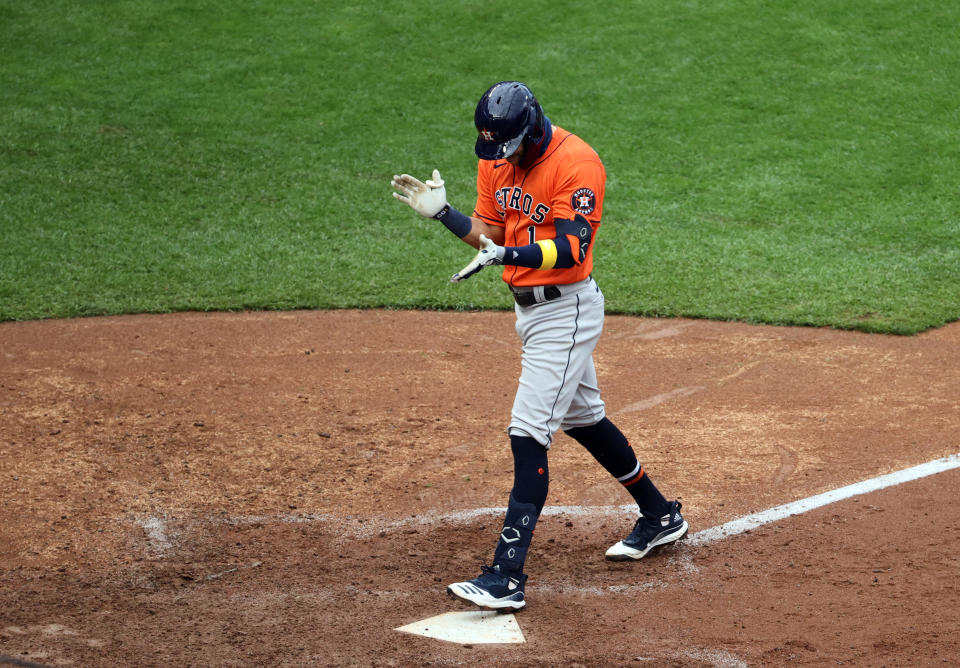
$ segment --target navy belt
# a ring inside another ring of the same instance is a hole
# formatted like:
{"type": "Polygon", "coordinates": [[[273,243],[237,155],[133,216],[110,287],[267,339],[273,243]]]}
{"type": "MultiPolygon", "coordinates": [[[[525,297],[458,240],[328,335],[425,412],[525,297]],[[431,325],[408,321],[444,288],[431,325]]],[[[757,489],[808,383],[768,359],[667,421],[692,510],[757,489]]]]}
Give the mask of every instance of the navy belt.
{"type": "Polygon", "coordinates": [[[539,298],[535,290],[512,290],[514,298],[517,304],[522,307],[528,307],[538,303],[546,302],[554,300],[562,295],[561,289],[555,285],[543,286],[542,293],[542,298],[539,298]]]}

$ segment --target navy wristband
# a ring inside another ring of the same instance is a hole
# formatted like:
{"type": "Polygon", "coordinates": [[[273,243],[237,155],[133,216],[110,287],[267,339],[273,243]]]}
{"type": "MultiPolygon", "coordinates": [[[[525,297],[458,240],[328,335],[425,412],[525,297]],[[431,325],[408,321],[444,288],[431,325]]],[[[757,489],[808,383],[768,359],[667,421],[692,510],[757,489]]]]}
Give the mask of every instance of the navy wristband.
{"type": "Polygon", "coordinates": [[[472,222],[470,218],[448,204],[445,205],[434,217],[445,225],[454,234],[461,239],[470,233],[472,229],[472,222]]]}

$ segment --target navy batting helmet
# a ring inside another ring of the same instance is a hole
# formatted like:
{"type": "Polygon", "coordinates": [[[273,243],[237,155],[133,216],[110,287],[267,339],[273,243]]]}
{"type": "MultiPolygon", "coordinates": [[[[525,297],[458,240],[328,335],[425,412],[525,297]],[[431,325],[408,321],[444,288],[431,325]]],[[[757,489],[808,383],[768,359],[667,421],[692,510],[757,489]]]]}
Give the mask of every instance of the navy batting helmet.
{"type": "Polygon", "coordinates": [[[475,113],[475,123],[478,134],[475,151],[479,159],[490,160],[502,159],[511,156],[524,141],[529,145],[537,145],[543,140],[545,123],[542,109],[531,91],[525,84],[515,81],[499,82],[485,92],[478,103],[475,113]]]}

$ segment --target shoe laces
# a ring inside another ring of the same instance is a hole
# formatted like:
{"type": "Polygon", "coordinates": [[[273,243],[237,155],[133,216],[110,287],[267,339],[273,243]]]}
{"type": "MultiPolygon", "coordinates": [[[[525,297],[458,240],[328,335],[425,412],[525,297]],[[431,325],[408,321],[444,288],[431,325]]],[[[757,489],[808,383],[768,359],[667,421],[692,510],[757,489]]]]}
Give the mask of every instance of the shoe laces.
{"type": "Polygon", "coordinates": [[[664,529],[660,517],[653,516],[649,517],[642,515],[635,522],[634,528],[627,540],[632,543],[640,543],[645,545],[664,529]]]}
{"type": "Polygon", "coordinates": [[[510,587],[512,582],[516,587],[521,587],[525,581],[526,577],[522,574],[512,575],[501,570],[498,565],[489,566],[481,565],[481,575],[473,580],[474,584],[485,586],[505,586],[510,587]]]}
{"type": "Polygon", "coordinates": [[[481,565],[481,575],[477,577],[474,581],[478,584],[493,585],[504,584],[504,581],[508,580],[508,576],[504,573],[496,566],[481,565]]]}

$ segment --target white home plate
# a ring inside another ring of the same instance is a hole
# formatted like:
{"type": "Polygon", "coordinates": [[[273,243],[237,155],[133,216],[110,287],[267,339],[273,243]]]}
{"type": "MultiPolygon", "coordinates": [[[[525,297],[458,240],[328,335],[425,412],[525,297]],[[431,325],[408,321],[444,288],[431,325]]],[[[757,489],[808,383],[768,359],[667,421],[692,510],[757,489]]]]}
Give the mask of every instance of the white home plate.
{"type": "Polygon", "coordinates": [[[514,615],[483,610],[479,611],[449,612],[396,628],[394,630],[461,644],[508,643],[524,643],[525,639],[514,615]]]}

